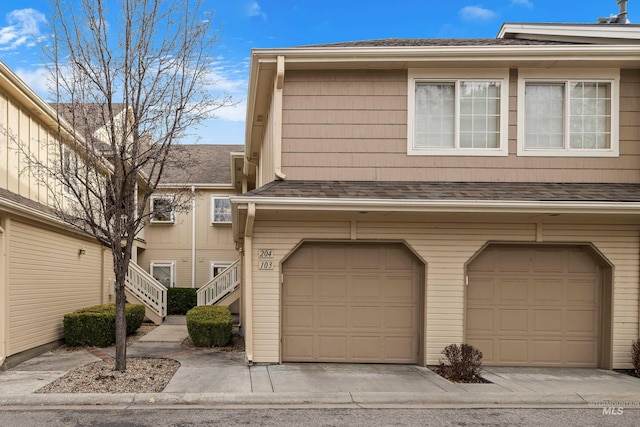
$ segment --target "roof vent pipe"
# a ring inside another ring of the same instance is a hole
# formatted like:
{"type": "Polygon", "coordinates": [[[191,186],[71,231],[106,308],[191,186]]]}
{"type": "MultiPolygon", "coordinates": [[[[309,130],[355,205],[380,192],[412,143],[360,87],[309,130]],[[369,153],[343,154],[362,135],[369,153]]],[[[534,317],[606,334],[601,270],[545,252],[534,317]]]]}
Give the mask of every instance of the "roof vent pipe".
{"type": "Polygon", "coordinates": [[[629,0],[617,0],[617,4],[619,5],[619,12],[617,16],[617,23],[627,24],[629,22],[627,18],[627,1],[629,0]]]}

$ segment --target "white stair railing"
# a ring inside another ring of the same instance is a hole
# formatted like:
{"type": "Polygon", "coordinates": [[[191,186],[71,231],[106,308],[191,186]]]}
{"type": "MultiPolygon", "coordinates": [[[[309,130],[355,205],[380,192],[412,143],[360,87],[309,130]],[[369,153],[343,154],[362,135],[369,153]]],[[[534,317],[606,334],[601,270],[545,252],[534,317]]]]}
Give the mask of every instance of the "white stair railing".
{"type": "Polygon", "coordinates": [[[138,298],[152,311],[164,319],[167,315],[167,289],[159,282],[142,268],[134,262],[130,260],[129,264],[128,273],[125,283],[126,288],[138,298]]]}
{"type": "Polygon", "coordinates": [[[205,305],[212,305],[219,301],[240,285],[240,259],[239,259],[225,269],[207,283],[198,289],[197,294],[197,302],[198,306],[205,305]]]}

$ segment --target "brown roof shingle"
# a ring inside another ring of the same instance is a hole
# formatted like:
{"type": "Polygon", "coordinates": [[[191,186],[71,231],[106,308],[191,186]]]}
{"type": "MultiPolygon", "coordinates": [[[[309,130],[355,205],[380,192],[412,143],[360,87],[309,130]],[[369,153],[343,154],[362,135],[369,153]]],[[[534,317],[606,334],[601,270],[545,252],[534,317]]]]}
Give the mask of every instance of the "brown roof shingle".
{"type": "Polygon", "coordinates": [[[250,197],[356,199],[421,200],[537,201],[588,202],[640,202],[640,184],[592,183],[533,183],[511,182],[411,182],[397,181],[385,182],[363,181],[275,181],[243,195],[250,197]]]}
{"type": "Polygon", "coordinates": [[[581,43],[571,42],[561,42],[546,40],[514,39],[482,38],[388,38],[384,39],[354,41],[320,44],[299,46],[303,48],[321,48],[325,47],[329,48],[342,47],[422,47],[437,46],[441,47],[472,46],[494,46],[517,45],[575,45],[581,43]]]}
{"type": "Polygon", "coordinates": [[[171,146],[170,158],[164,169],[161,184],[184,184],[188,183],[209,184],[232,184],[231,163],[230,152],[244,152],[244,145],[191,144],[176,144],[171,146]]]}

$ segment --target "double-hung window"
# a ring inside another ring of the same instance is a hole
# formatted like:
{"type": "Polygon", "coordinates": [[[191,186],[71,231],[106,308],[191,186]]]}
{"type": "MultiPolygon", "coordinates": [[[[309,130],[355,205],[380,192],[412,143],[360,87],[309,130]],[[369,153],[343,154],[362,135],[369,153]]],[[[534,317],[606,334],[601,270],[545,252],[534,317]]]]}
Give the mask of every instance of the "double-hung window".
{"type": "Polygon", "coordinates": [[[151,205],[151,223],[169,223],[171,224],[175,222],[174,201],[174,197],[171,195],[156,195],[151,197],[150,201],[151,205]]]}
{"type": "Polygon", "coordinates": [[[586,72],[566,70],[526,70],[519,70],[518,95],[518,155],[527,156],[617,156],[619,152],[618,147],[618,102],[619,70],[598,70],[586,72]]]}
{"type": "Polygon", "coordinates": [[[212,196],[211,203],[211,222],[214,224],[227,224],[232,222],[231,214],[231,205],[229,197],[217,196],[212,196]]]}
{"type": "Polygon", "coordinates": [[[507,133],[508,125],[508,69],[476,70],[451,70],[439,72],[414,69],[409,71],[408,122],[408,155],[461,155],[504,156],[508,155],[507,133]]]}

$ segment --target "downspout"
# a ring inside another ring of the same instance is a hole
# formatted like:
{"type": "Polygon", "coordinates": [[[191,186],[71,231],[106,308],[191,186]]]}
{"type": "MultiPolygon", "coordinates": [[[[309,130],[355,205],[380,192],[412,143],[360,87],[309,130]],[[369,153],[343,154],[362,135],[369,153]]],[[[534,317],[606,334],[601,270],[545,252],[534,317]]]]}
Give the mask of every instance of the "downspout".
{"type": "Polygon", "coordinates": [[[274,123],[274,139],[273,143],[274,169],[275,178],[282,181],[286,179],[286,175],[282,171],[282,150],[283,100],[283,87],[285,71],[285,56],[277,56],[277,71],[274,86],[274,109],[273,113],[274,123]]]}
{"type": "Polygon", "coordinates": [[[252,263],[253,253],[252,244],[253,230],[256,210],[255,203],[249,203],[248,206],[245,230],[244,249],[245,261],[243,266],[244,270],[244,288],[243,292],[245,304],[245,352],[246,362],[250,367],[253,363],[253,322],[252,317],[253,303],[252,299],[253,295],[252,288],[252,263]]]}
{"type": "Polygon", "coordinates": [[[195,186],[191,185],[192,201],[192,236],[191,238],[192,242],[192,246],[191,250],[192,254],[191,267],[191,287],[195,289],[195,276],[196,254],[196,241],[195,243],[196,235],[196,207],[195,190],[195,186]]]}
{"type": "Polygon", "coordinates": [[[2,236],[0,239],[0,311],[2,318],[0,321],[0,366],[4,364],[6,357],[6,336],[5,331],[6,323],[8,320],[8,313],[6,309],[6,283],[7,271],[5,267],[5,247],[4,249],[6,233],[4,229],[0,223],[0,235],[2,236]]]}

